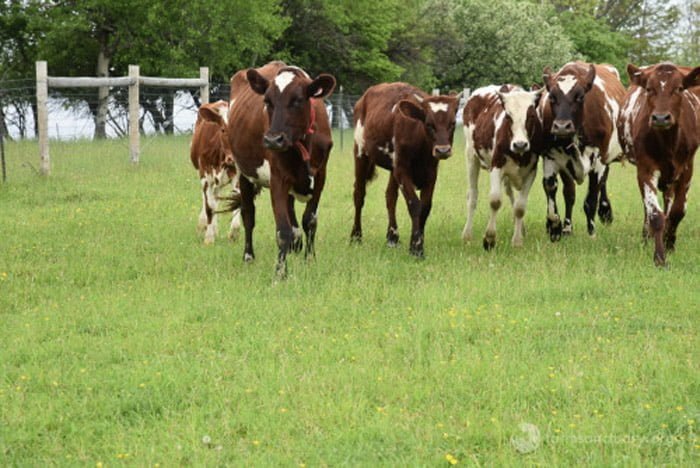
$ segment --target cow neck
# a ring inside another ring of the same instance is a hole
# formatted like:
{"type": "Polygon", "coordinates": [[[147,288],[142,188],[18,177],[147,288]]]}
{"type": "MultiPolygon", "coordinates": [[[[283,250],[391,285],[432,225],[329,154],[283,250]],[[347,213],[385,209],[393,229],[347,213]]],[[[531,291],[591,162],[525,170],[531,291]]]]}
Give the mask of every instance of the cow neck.
{"type": "Polygon", "coordinates": [[[315,102],[315,98],[310,98],[310,122],[308,127],[304,135],[301,139],[296,142],[295,145],[301,154],[302,158],[306,163],[310,162],[310,154],[308,149],[303,145],[303,140],[306,140],[306,135],[310,135],[315,133],[315,123],[316,119],[315,102]]]}

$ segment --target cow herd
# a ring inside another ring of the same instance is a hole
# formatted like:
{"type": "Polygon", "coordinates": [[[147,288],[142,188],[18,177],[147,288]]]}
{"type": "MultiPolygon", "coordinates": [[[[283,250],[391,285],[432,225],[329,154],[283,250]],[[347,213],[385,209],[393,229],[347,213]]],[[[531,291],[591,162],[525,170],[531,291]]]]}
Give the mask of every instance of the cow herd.
{"type": "MultiPolygon", "coordinates": [[[[488,251],[496,245],[496,218],[505,191],[512,205],[514,216],[513,246],[523,246],[523,218],[540,159],[543,163],[543,186],[547,201],[546,228],[552,242],[572,232],[572,216],[576,187],[588,179],[588,190],[583,204],[588,235],[595,235],[595,217],[604,223],[612,223],[613,213],[606,186],[610,163],[625,160],[634,163],[645,213],[643,235],[654,239],[654,262],[660,266],[666,265],[666,251],[674,248],[678,223],[684,218],[695,153],[700,145],[700,69],[664,63],[646,67],[627,66],[631,85],[625,90],[615,67],[572,61],[556,72],[544,69],[543,83],[528,90],[509,84],[477,88],[466,101],[462,114],[468,171],[467,218],[462,234],[464,241],[472,240],[480,170],[489,172],[489,204],[491,212],[482,243],[488,251]],[[560,179],[565,203],[563,220],[559,214],[555,200],[560,179]],[[661,209],[656,191],[662,191],[664,205],[661,209]]],[[[230,100],[201,105],[191,144],[191,160],[200,173],[203,200],[199,223],[205,231],[205,244],[215,241],[216,215],[221,209],[220,187],[232,181],[234,189],[226,208],[234,211],[230,236],[235,236],[242,220],[245,233],[244,262],[254,260],[252,235],[255,222],[255,197],[262,187],[270,190],[278,245],[277,276],[286,276],[286,254],[305,248],[305,256],[314,255],[319,200],[325,184],[327,163],[333,143],[324,99],[335,89],[335,78],[324,73],[313,79],[301,69],[276,61],[259,68],[239,71],[232,77],[230,100]],[[300,228],[294,206],[295,200],[307,203],[300,228]]],[[[362,238],[361,214],[368,185],[378,166],[391,172],[386,190],[386,204],[388,213],[387,244],[394,247],[400,241],[395,213],[399,190],[404,197],[411,220],[410,253],[421,258],[424,254],[424,229],[431,209],[440,161],[450,157],[461,95],[431,96],[407,83],[386,83],[369,87],[354,108],[354,220],[350,241],[359,242],[362,238]]]]}

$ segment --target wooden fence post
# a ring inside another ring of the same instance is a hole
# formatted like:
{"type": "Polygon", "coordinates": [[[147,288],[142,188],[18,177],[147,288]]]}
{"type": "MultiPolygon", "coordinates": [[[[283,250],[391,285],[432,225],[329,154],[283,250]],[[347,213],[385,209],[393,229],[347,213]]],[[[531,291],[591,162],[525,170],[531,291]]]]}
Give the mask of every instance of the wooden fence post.
{"type": "Polygon", "coordinates": [[[209,71],[208,67],[200,67],[200,79],[205,83],[200,88],[200,100],[201,104],[205,104],[209,103],[209,71]]]}
{"type": "Polygon", "coordinates": [[[48,112],[47,108],[48,92],[48,84],[47,61],[36,61],[36,88],[37,110],[37,127],[40,156],[40,175],[49,175],[50,171],[49,138],[48,140],[48,112]]]}
{"type": "Polygon", "coordinates": [[[130,154],[130,161],[134,164],[138,164],[140,151],[139,146],[140,142],[139,123],[140,109],[139,98],[140,94],[139,90],[140,86],[139,77],[140,72],[138,65],[129,65],[129,77],[132,81],[129,86],[129,132],[130,154]]]}

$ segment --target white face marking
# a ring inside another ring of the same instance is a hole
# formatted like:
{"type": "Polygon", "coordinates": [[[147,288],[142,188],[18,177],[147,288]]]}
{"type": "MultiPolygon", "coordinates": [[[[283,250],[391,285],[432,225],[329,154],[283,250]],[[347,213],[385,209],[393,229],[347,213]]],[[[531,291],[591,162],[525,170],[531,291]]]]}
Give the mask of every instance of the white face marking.
{"type": "Polygon", "coordinates": [[[354,136],[354,140],[357,147],[357,156],[355,157],[361,158],[364,148],[364,128],[361,121],[358,120],[355,127],[354,136]]]}
{"type": "Polygon", "coordinates": [[[665,87],[667,82],[665,81],[660,81],[661,91],[664,91],[665,87]]]}
{"type": "MultiPolygon", "coordinates": [[[[530,107],[534,106],[536,97],[535,93],[523,91],[510,91],[512,92],[500,94],[505,110],[512,122],[511,126],[512,136],[510,147],[513,152],[513,143],[518,142],[524,142],[529,143],[529,139],[526,126],[527,114],[530,107]]],[[[500,127],[496,126],[496,131],[500,127]]]]}
{"type": "Polygon", "coordinates": [[[282,93],[287,86],[294,80],[295,76],[293,72],[288,71],[284,71],[275,77],[274,81],[280,93],[282,93]]]}
{"type": "Polygon", "coordinates": [[[565,95],[569,93],[574,87],[577,83],[577,78],[573,75],[564,75],[557,78],[557,82],[560,89],[565,95]]]}
{"type": "Polygon", "coordinates": [[[431,102],[430,101],[429,106],[434,113],[441,112],[447,112],[448,108],[449,107],[447,103],[439,103],[431,102]]]}

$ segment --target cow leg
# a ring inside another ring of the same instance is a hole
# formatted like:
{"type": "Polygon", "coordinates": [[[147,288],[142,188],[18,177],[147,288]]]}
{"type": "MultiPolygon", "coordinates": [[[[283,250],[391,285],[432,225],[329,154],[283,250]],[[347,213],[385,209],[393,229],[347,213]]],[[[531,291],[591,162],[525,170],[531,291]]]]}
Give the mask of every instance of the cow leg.
{"type": "Polygon", "coordinates": [[[592,170],[589,174],[589,184],[587,196],[584,205],[584,210],[587,220],[587,228],[589,236],[595,236],[595,216],[598,205],[598,199],[601,185],[600,184],[606,171],[606,167],[597,157],[595,164],[592,170]]]}
{"type": "Polygon", "coordinates": [[[488,251],[495,247],[496,239],[496,218],[502,203],[502,179],[501,174],[502,172],[500,168],[492,168],[490,172],[490,185],[489,202],[491,210],[487,228],[483,240],[483,248],[488,251]]]}
{"type": "Polygon", "coordinates": [[[200,212],[198,217],[197,230],[199,232],[203,232],[208,224],[207,209],[207,200],[206,195],[207,183],[206,178],[202,177],[200,180],[202,199],[202,204],[200,212]]]}
{"type": "Polygon", "coordinates": [[[568,236],[572,234],[572,215],[576,197],[576,184],[574,179],[568,174],[564,172],[559,173],[562,181],[565,206],[565,216],[562,229],[562,235],[568,236]]]}
{"type": "Polygon", "coordinates": [[[643,171],[638,164],[638,183],[642,198],[649,227],[649,234],[653,237],[655,242],[654,261],[657,266],[666,266],[665,250],[663,240],[663,236],[665,224],[665,216],[659,205],[657,195],[658,171],[654,174],[649,171],[643,171]]]}
{"type": "Polygon", "coordinates": [[[393,174],[390,174],[386,190],[386,204],[388,215],[388,227],[386,236],[387,242],[387,246],[392,247],[396,247],[399,242],[399,235],[396,217],[396,207],[397,203],[399,186],[393,174]]]}
{"type": "Polygon", "coordinates": [[[407,208],[412,222],[412,226],[411,239],[409,249],[410,254],[420,258],[424,256],[423,236],[420,228],[421,210],[421,201],[417,195],[415,186],[409,175],[399,168],[395,168],[394,173],[402,193],[407,204],[407,208]]]}
{"type": "Polygon", "coordinates": [[[240,178],[241,216],[245,232],[244,259],[243,257],[245,263],[251,262],[255,259],[253,248],[253,231],[255,224],[255,207],[254,202],[255,192],[255,188],[254,184],[244,177],[240,178]]]}
{"type": "Polygon", "coordinates": [[[303,234],[302,230],[299,226],[294,206],[295,200],[292,195],[288,195],[288,215],[292,228],[293,235],[293,239],[291,249],[296,253],[302,252],[303,244],[303,234]]]}
{"type": "MultiPolygon", "coordinates": [[[[355,213],[354,224],[351,233],[351,242],[361,242],[362,238],[361,215],[366,193],[366,186],[371,174],[373,168],[368,157],[362,154],[356,155],[355,160],[355,179],[353,196],[355,209],[355,213]]],[[[355,145],[355,153],[358,151],[355,145]]]]}
{"type": "Polygon", "coordinates": [[[666,227],[665,238],[665,247],[670,251],[675,250],[676,232],[679,224],[685,216],[688,192],[689,191],[693,167],[691,161],[681,176],[676,182],[673,189],[674,193],[673,201],[668,212],[668,223],[666,227]]]}
{"type": "Polygon", "coordinates": [[[462,236],[463,241],[471,241],[472,237],[474,214],[476,209],[478,197],[478,182],[479,174],[481,169],[479,160],[475,154],[467,154],[468,178],[469,183],[467,195],[467,218],[466,223],[463,229],[462,236]]]}
{"type": "Polygon", "coordinates": [[[547,201],[547,218],[546,227],[552,242],[560,240],[562,233],[562,224],[557,210],[556,197],[558,185],[557,176],[557,168],[555,162],[549,159],[545,158],[543,164],[543,186],[547,201]]]}
{"type": "Polygon", "coordinates": [[[512,239],[512,245],[515,247],[522,247],[524,234],[524,223],[523,219],[525,214],[529,193],[536,176],[536,166],[526,177],[523,182],[523,185],[517,196],[516,200],[513,206],[514,218],[514,233],[512,239]]]}
{"type": "Polygon", "coordinates": [[[214,179],[214,177],[208,176],[205,190],[206,206],[207,224],[205,232],[204,241],[205,245],[212,245],[215,241],[217,230],[217,220],[218,200],[217,200],[219,185],[214,179]]]}
{"type": "Polygon", "coordinates": [[[432,208],[432,201],[436,180],[436,173],[432,172],[428,177],[428,181],[425,187],[421,191],[420,197],[421,203],[421,210],[420,214],[419,225],[421,240],[421,245],[424,245],[425,226],[432,208]]]}
{"type": "Polygon", "coordinates": [[[276,228],[276,238],[278,246],[278,256],[275,271],[278,278],[283,279],[287,277],[287,264],[286,259],[287,255],[291,249],[294,239],[293,227],[289,218],[288,201],[290,186],[272,175],[270,186],[272,208],[275,220],[276,228]]]}
{"type": "Polygon", "coordinates": [[[312,197],[307,204],[303,215],[302,222],[303,228],[306,235],[306,243],[305,258],[315,258],[315,236],[317,228],[318,212],[318,206],[320,201],[320,197],[325,184],[326,173],[324,168],[317,173],[315,177],[314,192],[312,197]]]}
{"type": "Polygon", "coordinates": [[[607,182],[610,169],[610,166],[605,166],[604,172],[600,181],[600,199],[598,209],[598,216],[600,220],[603,224],[611,224],[613,221],[613,213],[609,198],[607,192],[607,182]]]}

